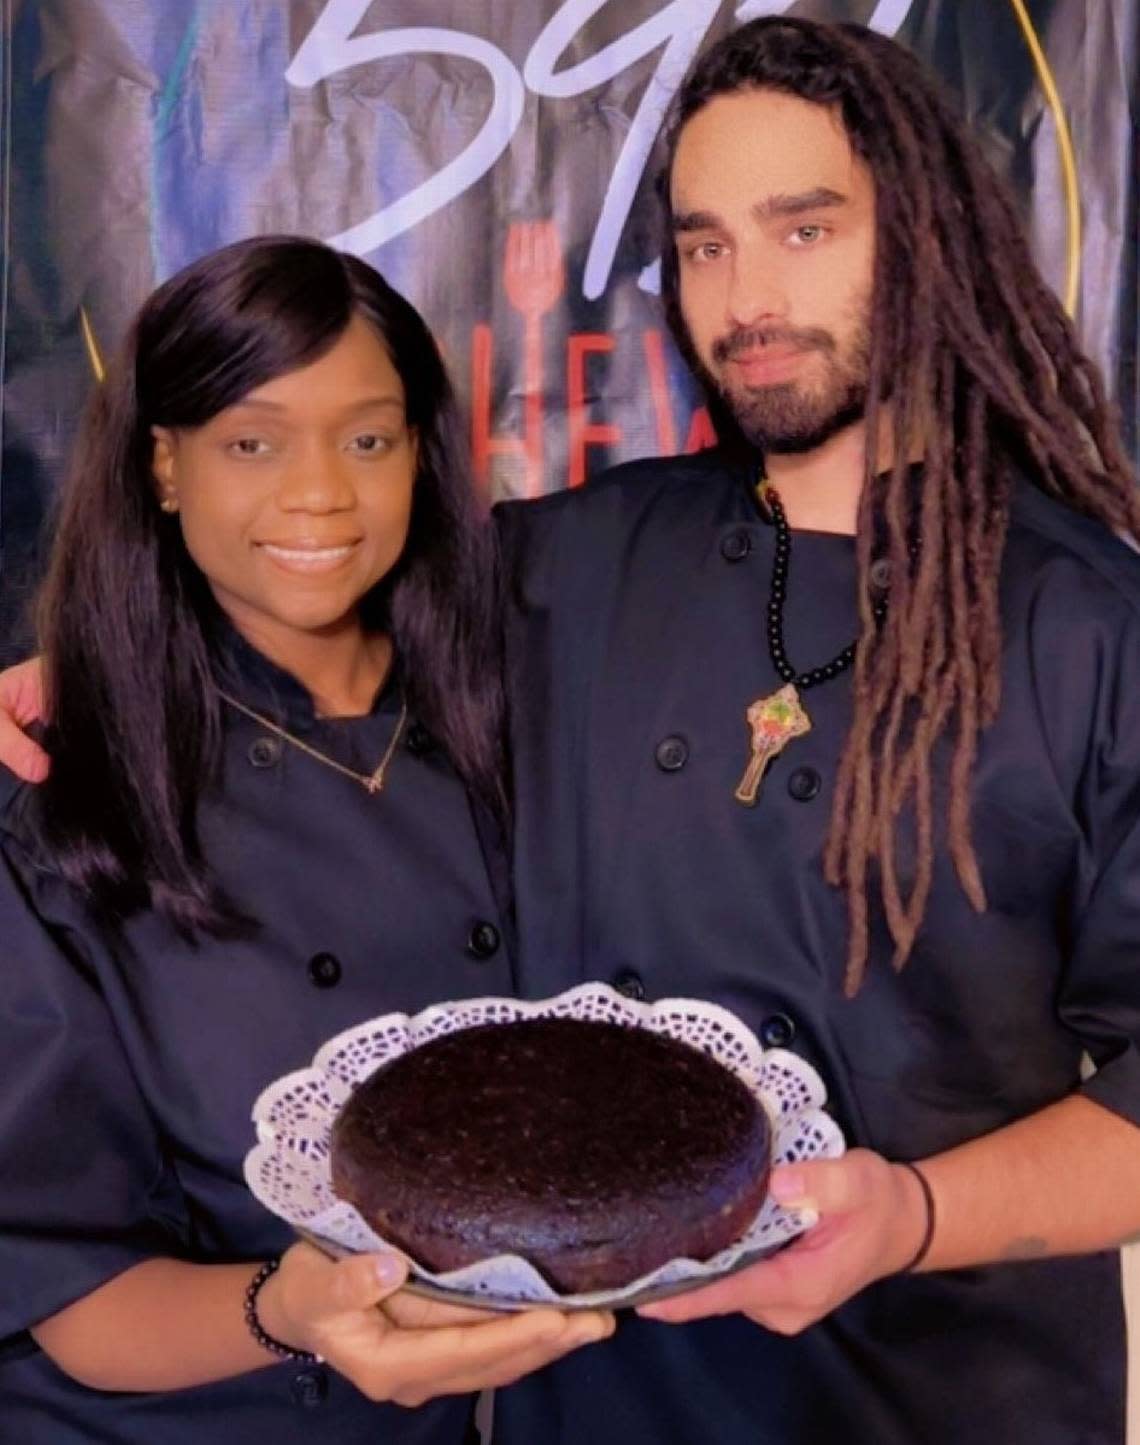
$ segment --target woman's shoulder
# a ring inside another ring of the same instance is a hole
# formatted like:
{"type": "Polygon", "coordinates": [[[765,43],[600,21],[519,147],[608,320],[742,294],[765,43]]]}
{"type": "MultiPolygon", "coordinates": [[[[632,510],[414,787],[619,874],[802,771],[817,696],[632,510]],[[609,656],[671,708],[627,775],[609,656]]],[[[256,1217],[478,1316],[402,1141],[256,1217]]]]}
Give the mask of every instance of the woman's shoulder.
{"type": "Polygon", "coordinates": [[[0,912],[15,902],[55,921],[70,921],[78,903],[53,859],[40,826],[39,785],[27,783],[0,763],[0,863],[0,912]]]}
{"type": "Polygon", "coordinates": [[[0,762],[0,848],[5,852],[31,853],[35,850],[37,834],[36,819],[37,809],[35,785],[26,782],[0,762]]]}

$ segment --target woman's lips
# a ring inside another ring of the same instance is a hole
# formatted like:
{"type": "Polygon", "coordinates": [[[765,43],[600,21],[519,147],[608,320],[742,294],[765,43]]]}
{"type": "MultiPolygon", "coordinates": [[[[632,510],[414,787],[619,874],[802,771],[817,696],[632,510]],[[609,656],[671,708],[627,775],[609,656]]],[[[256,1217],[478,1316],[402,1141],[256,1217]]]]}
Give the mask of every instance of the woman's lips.
{"type": "Polygon", "coordinates": [[[328,573],[336,570],[352,555],[359,545],[359,538],[342,543],[324,544],[305,542],[278,543],[272,542],[262,542],[255,544],[275,565],[288,572],[309,575],[328,573]]]}

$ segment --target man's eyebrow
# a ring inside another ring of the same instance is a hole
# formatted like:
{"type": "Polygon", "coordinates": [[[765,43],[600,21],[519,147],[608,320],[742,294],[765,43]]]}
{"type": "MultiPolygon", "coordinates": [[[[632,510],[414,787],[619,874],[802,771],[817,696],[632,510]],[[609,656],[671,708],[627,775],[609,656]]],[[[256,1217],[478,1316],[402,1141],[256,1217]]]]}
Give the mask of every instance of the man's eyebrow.
{"type": "MultiPolygon", "coordinates": [[[[777,218],[785,218],[816,210],[842,206],[848,202],[848,197],[828,187],[817,187],[801,194],[775,193],[756,203],[752,208],[754,216],[761,221],[777,218]]],[[[672,218],[672,230],[676,233],[718,229],[724,224],[716,214],[708,211],[677,211],[672,218]]]]}
{"type": "Polygon", "coordinates": [[[712,229],[716,229],[721,223],[713,213],[702,211],[691,211],[689,212],[675,212],[672,217],[672,228],[674,233],[678,233],[712,229]]]}
{"type": "Polygon", "coordinates": [[[837,207],[847,203],[848,197],[828,187],[817,187],[809,191],[796,194],[773,194],[753,206],[753,213],[761,220],[792,216],[819,209],[837,207]]]}

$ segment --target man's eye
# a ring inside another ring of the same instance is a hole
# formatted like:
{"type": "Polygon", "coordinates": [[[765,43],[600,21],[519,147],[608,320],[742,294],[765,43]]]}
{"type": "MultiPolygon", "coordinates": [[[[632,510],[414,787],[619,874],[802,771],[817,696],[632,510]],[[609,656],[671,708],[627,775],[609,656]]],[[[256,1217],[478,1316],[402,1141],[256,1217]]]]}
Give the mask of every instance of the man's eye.
{"type": "Polygon", "coordinates": [[[806,224],[796,228],[792,235],[792,239],[798,246],[813,246],[819,242],[825,234],[825,228],[818,224],[806,224]]]}
{"type": "Polygon", "coordinates": [[[707,262],[714,261],[724,253],[725,248],[722,243],[714,241],[706,241],[697,244],[689,249],[687,253],[689,259],[698,262],[707,262]]]}

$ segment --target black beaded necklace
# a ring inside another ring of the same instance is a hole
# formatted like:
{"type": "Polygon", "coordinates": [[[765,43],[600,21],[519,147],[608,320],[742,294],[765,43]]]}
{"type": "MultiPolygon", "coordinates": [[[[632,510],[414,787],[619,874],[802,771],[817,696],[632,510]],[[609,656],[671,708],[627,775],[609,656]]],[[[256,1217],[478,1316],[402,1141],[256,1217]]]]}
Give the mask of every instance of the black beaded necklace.
{"type": "MultiPolygon", "coordinates": [[[[783,608],[786,597],[792,535],[779,495],[766,481],[760,487],[760,498],[773,520],[776,542],[767,614],[767,638],[772,665],[784,685],[774,693],[756,700],[747,709],[746,718],[751,734],[751,756],[734,796],[745,806],[755,805],[766,768],[791,740],[810,731],[812,723],[799,698],[803,692],[840,675],[854,663],[857,645],[855,640],[828,662],[799,674],[786,656],[783,631],[783,608]]],[[[886,611],[886,600],[874,603],[873,614],[880,623],[886,611]]]]}

